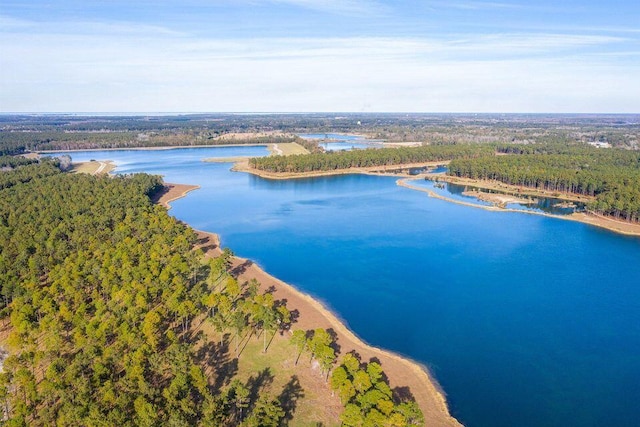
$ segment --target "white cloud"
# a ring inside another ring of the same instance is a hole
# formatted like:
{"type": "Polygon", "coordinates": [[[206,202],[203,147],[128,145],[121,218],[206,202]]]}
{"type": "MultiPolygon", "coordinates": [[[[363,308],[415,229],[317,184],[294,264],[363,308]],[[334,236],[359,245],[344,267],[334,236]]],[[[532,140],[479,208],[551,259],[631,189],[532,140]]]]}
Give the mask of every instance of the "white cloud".
{"type": "Polygon", "coordinates": [[[419,38],[305,38],[207,39],[175,34],[160,27],[107,23],[96,26],[93,33],[83,24],[77,24],[84,32],[59,33],[11,32],[0,33],[0,111],[385,111],[636,112],[640,111],[639,62],[617,65],[606,58],[594,57],[591,48],[623,42],[623,38],[591,35],[531,34],[505,34],[433,39],[419,38]],[[111,37],[111,30],[116,30],[119,36],[111,37]]]}

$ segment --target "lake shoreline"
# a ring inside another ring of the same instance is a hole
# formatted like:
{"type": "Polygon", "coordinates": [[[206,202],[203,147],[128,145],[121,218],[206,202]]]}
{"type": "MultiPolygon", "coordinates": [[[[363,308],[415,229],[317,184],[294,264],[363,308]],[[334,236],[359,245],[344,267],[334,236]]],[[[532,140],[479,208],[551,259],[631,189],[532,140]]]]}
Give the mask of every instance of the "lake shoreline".
{"type": "MultiPolygon", "coordinates": [[[[233,256],[233,267],[238,272],[238,279],[245,281],[256,278],[263,289],[274,288],[274,296],[278,299],[285,299],[289,308],[298,310],[300,315],[295,325],[299,329],[332,328],[337,334],[337,340],[341,348],[341,355],[353,350],[359,353],[364,362],[374,358],[379,359],[389,378],[391,386],[409,386],[425,417],[425,426],[462,426],[459,422],[450,415],[444,392],[427,368],[416,362],[395,353],[369,345],[353,333],[339,317],[323,305],[320,301],[271,275],[250,260],[233,256]]],[[[191,185],[164,183],[169,188],[155,202],[170,209],[170,202],[185,196],[189,192],[200,187],[191,185]]],[[[216,233],[195,230],[200,240],[212,243],[202,245],[206,256],[213,257],[218,256],[221,252],[219,237],[216,233]]]]}
{"type": "Polygon", "coordinates": [[[153,203],[159,204],[168,210],[172,209],[170,203],[181,198],[186,196],[190,192],[202,188],[198,185],[164,183],[164,189],[158,194],[151,199],[153,203]]]}
{"type": "Polygon", "coordinates": [[[393,172],[398,170],[425,167],[434,167],[442,165],[447,165],[450,161],[438,161],[417,163],[396,165],[377,166],[357,168],[338,169],[327,171],[289,172],[272,172],[256,169],[250,166],[248,161],[242,161],[234,164],[232,170],[238,172],[245,172],[262,178],[276,180],[300,179],[353,174],[359,174],[389,176],[411,177],[413,175],[393,172]]]}
{"type": "MultiPolygon", "coordinates": [[[[414,177],[412,178],[403,178],[396,181],[396,184],[411,190],[423,192],[434,198],[465,206],[482,209],[494,212],[514,212],[542,216],[564,220],[577,222],[602,228],[615,233],[631,236],[640,236],[640,224],[636,224],[605,217],[590,213],[579,212],[567,215],[555,215],[549,213],[514,209],[492,205],[481,205],[454,199],[438,194],[430,189],[416,186],[410,184],[411,181],[422,179],[424,177],[414,177]]],[[[486,188],[478,184],[474,184],[478,188],[486,188]]],[[[547,194],[542,197],[549,197],[547,194]]]]}
{"type": "Polygon", "coordinates": [[[84,149],[73,149],[39,150],[31,152],[37,154],[47,154],[64,152],[65,153],[79,152],[120,151],[155,151],[179,149],[208,148],[225,147],[245,147],[266,146],[270,146],[274,144],[272,142],[258,143],[253,142],[244,144],[240,143],[211,144],[205,145],[197,145],[163,146],[137,147],[98,148],[84,149]]]}
{"type": "Polygon", "coordinates": [[[497,182],[474,180],[439,174],[430,174],[410,175],[406,173],[394,173],[389,171],[421,167],[430,167],[449,164],[448,161],[433,162],[360,168],[352,168],[327,171],[315,171],[299,173],[278,173],[263,171],[250,167],[247,160],[234,164],[232,171],[249,173],[262,178],[276,180],[299,179],[357,174],[400,177],[397,184],[406,188],[427,193],[432,197],[458,204],[498,212],[514,212],[537,215],[579,222],[608,230],[615,233],[631,236],[640,236],[640,224],[623,221],[595,214],[591,212],[587,213],[581,212],[568,215],[556,215],[547,213],[505,208],[496,206],[484,206],[460,201],[440,195],[430,190],[408,184],[409,181],[424,179],[437,180],[454,184],[471,186],[481,189],[495,190],[507,193],[516,193],[523,196],[542,197],[551,197],[566,201],[585,203],[594,199],[592,197],[552,192],[541,190],[522,188],[497,182]]]}
{"type": "Polygon", "coordinates": [[[426,174],[422,176],[431,181],[437,181],[489,190],[494,190],[502,193],[518,195],[518,197],[525,196],[549,198],[556,198],[561,200],[573,202],[586,203],[595,200],[595,197],[569,193],[563,193],[554,191],[537,189],[506,184],[499,181],[479,180],[469,178],[440,174],[426,174]]]}

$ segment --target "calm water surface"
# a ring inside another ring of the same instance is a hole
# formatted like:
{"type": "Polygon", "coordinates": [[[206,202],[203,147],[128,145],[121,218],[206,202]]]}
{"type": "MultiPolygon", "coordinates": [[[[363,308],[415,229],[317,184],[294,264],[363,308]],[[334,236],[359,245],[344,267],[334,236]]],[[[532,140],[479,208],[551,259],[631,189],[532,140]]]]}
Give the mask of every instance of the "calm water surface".
{"type": "MultiPolygon", "coordinates": [[[[462,194],[468,190],[482,191],[484,190],[474,187],[441,182],[437,183],[431,180],[419,179],[409,181],[411,185],[417,187],[425,188],[450,199],[479,206],[495,206],[490,202],[480,200],[475,197],[462,194]]],[[[578,204],[574,207],[561,207],[557,205],[563,201],[559,199],[547,197],[537,197],[534,203],[528,204],[510,203],[506,204],[506,208],[528,212],[544,213],[556,215],[567,215],[573,213],[584,205],[578,204]]]]}
{"type": "MultiPolygon", "coordinates": [[[[197,228],[220,233],[223,244],[241,256],[255,260],[272,274],[319,298],[338,313],[358,335],[373,344],[402,353],[429,366],[446,392],[452,414],[468,426],[634,426],[640,417],[640,241],[574,222],[517,213],[490,212],[429,198],[426,194],[396,186],[394,178],[356,175],[287,181],[272,181],[229,171],[230,164],[201,163],[198,158],[222,156],[208,152],[215,149],[72,153],[74,159],[114,159],[120,172],[142,171],[165,174],[166,181],[199,184],[202,188],[173,203],[172,214],[197,228]]],[[[259,156],[267,153],[264,149],[253,147],[259,156]]]]}
{"type": "Polygon", "coordinates": [[[319,133],[313,134],[299,134],[300,138],[319,140],[319,145],[325,149],[325,151],[349,151],[355,149],[362,149],[378,147],[382,147],[381,141],[369,140],[362,136],[355,135],[328,133],[325,134],[319,133]],[[321,140],[331,140],[331,142],[324,142],[321,140]]]}

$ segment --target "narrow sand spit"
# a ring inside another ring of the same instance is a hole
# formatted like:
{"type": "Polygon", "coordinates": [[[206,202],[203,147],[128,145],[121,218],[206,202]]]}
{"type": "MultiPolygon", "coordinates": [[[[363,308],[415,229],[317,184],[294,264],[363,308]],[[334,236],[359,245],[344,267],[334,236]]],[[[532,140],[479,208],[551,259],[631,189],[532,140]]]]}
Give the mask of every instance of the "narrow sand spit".
{"type": "Polygon", "coordinates": [[[504,208],[508,204],[512,203],[525,204],[523,205],[536,203],[536,199],[528,199],[520,197],[512,196],[507,194],[491,193],[487,193],[479,191],[464,191],[462,195],[476,198],[480,200],[492,203],[504,208]]]}
{"type": "Polygon", "coordinates": [[[238,172],[246,172],[263,178],[276,180],[299,179],[314,177],[341,175],[350,174],[361,174],[391,176],[413,176],[407,173],[396,172],[402,170],[406,170],[414,168],[431,167],[435,167],[448,164],[450,161],[440,161],[393,165],[386,165],[356,168],[339,169],[324,171],[296,172],[272,172],[256,169],[250,166],[248,160],[235,163],[232,170],[238,172]]]}
{"type": "Polygon", "coordinates": [[[169,203],[175,200],[179,199],[183,197],[189,192],[201,188],[197,185],[175,184],[168,183],[164,183],[164,190],[162,191],[154,197],[153,202],[159,204],[163,206],[169,210],[171,207],[169,203]]]}
{"type": "Polygon", "coordinates": [[[499,212],[515,212],[550,217],[565,220],[580,222],[609,230],[621,234],[633,236],[640,236],[640,223],[634,223],[615,219],[598,215],[592,212],[581,212],[568,215],[557,215],[541,212],[507,208],[492,205],[488,206],[465,202],[440,195],[427,188],[415,186],[410,182],[424,177],[416,177],[412,178],[398,179],[397,185],[413,190],[426,193],[431,197],[466,206],[499,212]]]}
{"type": "MultiPolygon", "coordinates": [[[[250,260],[234,257],[233,270],[240,281],[259,280],[263,289],[274,289],[274,297],[287,301],[287,306],[292,310],[298,310],[299,316],[293,328],[305,330],[319,328],[333,329],[337,335],[337,342],[341,349],[341,355],[354,350],[360,355],[363,361],[368,361],[372,358],[379,359],[390,381],[391,386],[408,386],[424,414],[426,426],[458,426],[462,425],[449,414],[444,394],[435,381],[431,378],[426,369],[414,362],[393,353],[367,345],[352,332],[331,312],[310,296],[299,291],[290,285],[268,274],[250,260]]],[[[214,257],[221,253],[218,235],[197,230],[201,246],[207,256],[214,257]]],[[[155,201],[165,207],[171,201],[181,197],[197,187],[172,184],[166,184],[169,190],[155,201]]]]}

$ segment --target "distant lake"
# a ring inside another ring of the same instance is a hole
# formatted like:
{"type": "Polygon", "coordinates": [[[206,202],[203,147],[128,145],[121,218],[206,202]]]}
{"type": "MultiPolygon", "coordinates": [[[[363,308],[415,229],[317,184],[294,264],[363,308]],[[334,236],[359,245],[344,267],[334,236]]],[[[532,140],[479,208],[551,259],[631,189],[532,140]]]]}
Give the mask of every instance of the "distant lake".
{"type": "Polygon", "coordinates": [[[330,133],[324,134],[320,133],[314,134],[299,134],[300,138],[318,140],[320,146],[324,148],[327,151],[349,151],[355,149],[363,149],[383,146],[380,141],[373,140],[369,140],[362,136],[354,135],[330,133]]]}
{"type": "MultiPolygon", "coordinates": [[[[219,233],[223,243],[240,256],[252,259],[270,273],[325,302],[366,342],[404,354],[430,367],[446,393],[452,414],[467,426],[636,426],[640,415],[640,238],[627,237],[575,222],[518,213],[492,212],[433,199],[424,193],[397,186],[393,177],[353,175],[284,181],[263,179],[243,173],[230,172],[229,163],[203,163],[199,158],[247,155],[245,151],[230,151],[219,147],[155,151],[115,151],[70,153],[74,160],[109,159],[119,164],[117,172],[147,172],[164,175],[168,182],[198,184],[202,188],[172,203],[171,214],[197,228],[219,233]]],[[[265,147],[228,147],[258,152],[249,155],[267,155],[265,147]]]]}

